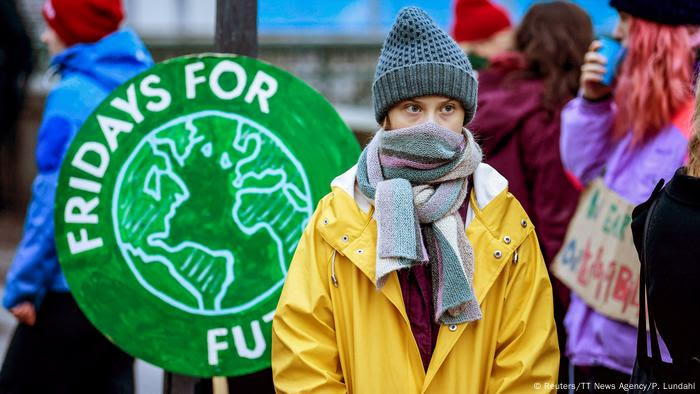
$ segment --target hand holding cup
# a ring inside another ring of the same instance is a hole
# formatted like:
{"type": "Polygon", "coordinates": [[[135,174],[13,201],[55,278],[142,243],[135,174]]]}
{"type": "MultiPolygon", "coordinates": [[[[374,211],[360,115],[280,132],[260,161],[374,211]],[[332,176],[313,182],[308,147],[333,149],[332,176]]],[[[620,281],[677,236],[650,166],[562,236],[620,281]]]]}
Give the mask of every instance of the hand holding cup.
{"type": "Polygon", "coordinates": [[[603,43],[597,40],[592,42],[584,58],[584,63],[581,68],[580,85],[582,89],[584,98],[595,101],[612,93],[613,88],[602,83],[607,70],[607,57],[598,52],[603,43]]]}

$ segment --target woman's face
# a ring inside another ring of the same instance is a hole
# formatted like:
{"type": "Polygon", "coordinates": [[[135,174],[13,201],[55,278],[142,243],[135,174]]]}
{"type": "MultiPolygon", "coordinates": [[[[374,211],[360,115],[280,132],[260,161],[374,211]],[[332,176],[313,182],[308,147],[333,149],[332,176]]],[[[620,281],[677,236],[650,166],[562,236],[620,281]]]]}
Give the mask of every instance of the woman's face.
{"type": "Polygon", "coordinates": [[[513,29],[509,28],[501,31],[486,39],[478,41],[464,41],[457,44],[468,54],[476,55],[488,59],[505,52],[513,50],[514,46],[515,33],[513,29]]]}
{"type": "Polygon", "coordinates": [[[383,125],[385,130],[399,129],[414,126],[431,121],[456,133],[461,133],[463,126],[465,115],[465,111],[461,103],[453,99],[441,96],[432,95],[418,97],[405,100],[393,106],[388,112],[383,125]]]}
{"type": "Polygon", "coordinates": [[[618,40],[624,45],[626,45],[629,37],[629,33],[632,19],[631,15],[625,12],[619,11],[619,19],[617,24],[613,33],[613,37],[618,40]]]}
{"type": "Polygon", "coordinates": [[[61,52],[66,49],[66,45],[63,43],[54,30],[49,27],[48,26],[41,36],[41,41],[46,45],[51,56],[53,56],[61,52]]]}

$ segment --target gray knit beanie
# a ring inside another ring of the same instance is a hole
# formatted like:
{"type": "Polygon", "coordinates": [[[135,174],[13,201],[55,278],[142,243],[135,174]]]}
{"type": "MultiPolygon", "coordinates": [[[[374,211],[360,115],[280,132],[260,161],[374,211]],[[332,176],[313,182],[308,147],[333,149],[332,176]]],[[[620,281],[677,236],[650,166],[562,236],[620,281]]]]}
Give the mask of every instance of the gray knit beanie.
{"type": "Polygon", "coordinates": [[[476,110],[477,90],[478,83],[467,56],[454,40],[434,22],[426,12],[417,7],[406,7],[400,10],[395,22],[384,43],[377,65],[372,91],[376,122],[381,123],[389,110],[393,105],[410,98],[428,95],[442,95],[462,102],[466,112],[464,124],[467,124],[474,116],[476,110]]]}

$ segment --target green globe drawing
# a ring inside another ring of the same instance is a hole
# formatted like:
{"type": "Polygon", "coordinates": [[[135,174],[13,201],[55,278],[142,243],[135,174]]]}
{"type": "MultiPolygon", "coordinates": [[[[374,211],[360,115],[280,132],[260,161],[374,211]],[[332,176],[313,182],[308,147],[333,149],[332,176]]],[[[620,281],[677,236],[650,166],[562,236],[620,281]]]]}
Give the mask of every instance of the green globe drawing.
{"type": "Polygon", "coordinates": [[[173,120],[149,133],[136,148],[123,165],[116,182],[113,204],[113,221],[119,249],[133,273],[144,288],[165,302],[186,312],[205,315],[236,313],[254,306],[272,294],[282,285],[289,262],[313,208],[306,175],[298,161],[275,135],[263,127],[238,115],[215,111],[203,111],[173,120]],[[254,287],[250,282],[236,282],[236,277],[258,277],[254,287]],[[266,261],[278,261],[277,265],[261,263],[266,261]],[[270,245],[264,251],[260,245],[270,245]],[[201,174],[208,174],[205,182],[201,174]]]}

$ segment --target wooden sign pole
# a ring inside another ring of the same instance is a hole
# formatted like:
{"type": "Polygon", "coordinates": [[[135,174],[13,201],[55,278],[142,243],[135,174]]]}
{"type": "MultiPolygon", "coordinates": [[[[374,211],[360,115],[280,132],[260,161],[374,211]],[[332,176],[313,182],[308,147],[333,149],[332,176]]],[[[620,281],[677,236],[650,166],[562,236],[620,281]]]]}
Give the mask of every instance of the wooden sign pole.
{"type": "MultiPolygon", "coordinates": [[[[257,57],[258,48],[257,35],[257,0],[217,0],[216,15],[215,46],[215,51],[221,53],[233,53],[250,57],[257,57]]],[[[173,373],[167,372],[164,375],[163,394],[203,394],[202,379],[173,373]]],[[[223,394],[229,392],[226,378],[213,378],[212,387],[213,394],[223,394]]]]}
{"type": "Polygon", "coordinates": [[[217,0],[217,9],[215,39],[215,51],[225,53],[233,53],[250,57],[257,57],[258,48],[257,35],[257,0],[217,0]]]}

